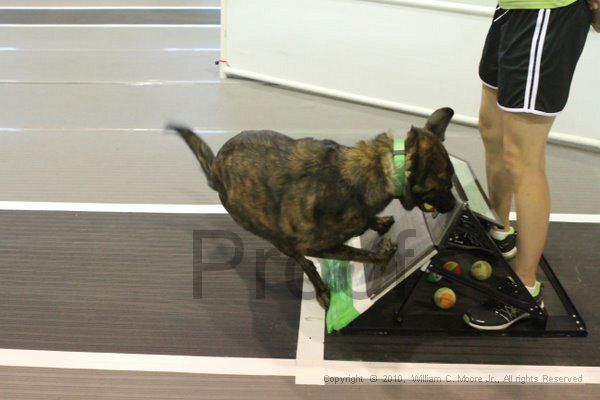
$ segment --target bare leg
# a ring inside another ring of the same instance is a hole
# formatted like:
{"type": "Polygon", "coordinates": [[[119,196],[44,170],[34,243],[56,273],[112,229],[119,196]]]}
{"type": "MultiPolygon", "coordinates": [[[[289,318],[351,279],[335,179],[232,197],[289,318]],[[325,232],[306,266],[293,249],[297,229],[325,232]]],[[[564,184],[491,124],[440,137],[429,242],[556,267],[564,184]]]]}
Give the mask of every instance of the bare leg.
{"type": "Polygon", "coordinates": [[[526,286],[533,286],[536,281],[536,273],[547,235],[550,209],[550,198],[545,170],[545,145],[548,134],[554,121],[554,117],[545,117],[528,114],[503,112],[504,149],[503,156],[511,184],[514,189],[517,214],[517,224],[519,233],[517,246],[519,250],[516,260],[515,272],[526,286]]]}
{"type": "Polygon", "coordinates": [[[486,171],[488,190],[490,201],[493,209],[495,210],[507,231],[510,227],[509,218],[513,192],[510,177],[506,169],[503,156],[503,113],[497,104],[497,91],[484,85],[482,91],[482,95],[479,118],[479,129],[485,147],[486,171]]]}

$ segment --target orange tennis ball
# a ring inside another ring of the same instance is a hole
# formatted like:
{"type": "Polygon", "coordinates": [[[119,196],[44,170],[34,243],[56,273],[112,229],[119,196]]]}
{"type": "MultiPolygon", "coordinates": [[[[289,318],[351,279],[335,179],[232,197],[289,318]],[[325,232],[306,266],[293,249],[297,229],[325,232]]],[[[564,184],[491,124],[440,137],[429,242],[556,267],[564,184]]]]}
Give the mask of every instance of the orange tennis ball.
{"type": "Polygon", "coordinates": [[[433,298],[434,302],[436,306],[442,309],[448,309],[453,307],[456,303],[456,296],[455,292],[451,289],[447,287],[442,287],[435,291],[433,298]]]}
{"type": "Polygon", "coordinates": [[[461,275],[462,271],[460,266],[457,262],[453,261],[448,261],[441,267],[457,275],[461,275]]]}

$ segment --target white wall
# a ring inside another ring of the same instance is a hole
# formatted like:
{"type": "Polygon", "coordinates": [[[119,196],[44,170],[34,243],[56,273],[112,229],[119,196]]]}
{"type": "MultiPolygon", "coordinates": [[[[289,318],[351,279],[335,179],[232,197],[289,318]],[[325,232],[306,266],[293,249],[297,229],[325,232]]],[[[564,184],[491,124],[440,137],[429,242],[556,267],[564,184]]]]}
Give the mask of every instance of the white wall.
{"type": "MultiPolygon", "coordinates": [[[[490,24],[495,1],[363,0],[224,0],[223,41],[223,57],[230,65],[224,68],[224,73],[259,79],[355,100],[423,114],[440,106],[452,106],[458,114],[456,119],[468,123],[476,122],[481,86],[477,73],[478,64],[485,37],[490,24]]],[[[600,104],[597,99],[598,72],[600,68],[600,34],[590,34],[587,46],[578,68],[568,108],[559,118],[555,126],[557,132],[582,137],[587,144],[600,146],[600,104]]],[[[553,133],[555,139],[565,139],[564,135],[553,133]]]]}

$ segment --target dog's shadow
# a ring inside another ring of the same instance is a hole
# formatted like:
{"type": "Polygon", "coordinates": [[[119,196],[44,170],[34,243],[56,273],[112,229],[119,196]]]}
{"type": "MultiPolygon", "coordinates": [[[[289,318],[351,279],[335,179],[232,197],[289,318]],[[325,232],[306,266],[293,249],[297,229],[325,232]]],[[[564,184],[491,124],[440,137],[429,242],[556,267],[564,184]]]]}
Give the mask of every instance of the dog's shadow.
{"type": "MultiPolygon", "coordinates": [[[[215,335],[232,342],[234,347],[238,347],[244,356],[295,359],[296,355],[301,303],[303,295],[309,301],[314,301],[314,292],[303,293],[303,271],[296,263],[276,250],[270,243],[247,232],[231,221],[212,226],[238,236],[242,249],[238,262],[231,266],[203,272],[202,283],[204,296],[212,311],[208,313],[211,328],[215,335]],[[232,331],[232,318],[236,327],[232,331]]],[[[417,210],[412,217],[404,216],[397,203],[384,211],[385,215],[394,215],[398,222],[383,236],[368,230],[362,238],[362,247],[375,248],[377,242],[385,238],[393,239],[399,246],[396,259],[405,262],[418,255],[413,249],[421,247],[426,228],[422,226],[416,228],[411,219],[423,219],[417,210]],[[404,253],[411,254],[407,259],[403,259],[404,253]]],[[[235,258],[235,251],[230,240],[209,239],[203,245],[204,249],[203,258],[208,262],[221,263],[235,258]]],[[[369,280],[376,286],[384,286],[397,272],[394,268],[368,265],[369,280]]],[[[346,337],[342,329],[341,338],[337,335],[331,340],[344,342],[348,350],[356,346],[355,340],[346,337]]],[[[377,343],[361,342],[359,353],[370,352],[371,347],[378,348],[377,343]]]]}
{"type": "Polygon", "coordinates": [[[206,268],[202,273],[202,299],[218,310],[208,313],[211,328],[219,336],[233,342],[232,346],[241,348],[242,356],[273,358],[295,358],[298,332],[303,276],[301,268],[293,261],[279,252],[269,243],[235,226],[232,221],[232,232],[241,240],[242,250],[234,250],[230,242],[223,240],[204,240],[202,257],[205,261],[219,263],[223,260],[234,260],[231,265],[215,268],[206,268]],[[232,319],[236,328],[232,331],[232,319]]]}

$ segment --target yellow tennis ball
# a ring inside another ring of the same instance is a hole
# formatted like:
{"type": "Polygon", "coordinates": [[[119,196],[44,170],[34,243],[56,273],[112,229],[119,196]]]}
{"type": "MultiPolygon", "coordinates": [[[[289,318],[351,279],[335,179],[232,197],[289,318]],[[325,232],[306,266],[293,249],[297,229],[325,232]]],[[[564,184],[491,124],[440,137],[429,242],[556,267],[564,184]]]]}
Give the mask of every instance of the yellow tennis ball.
{"type": "Polygon", "coordinates": [[[486,261],[482,260],[479,260],[472,264],[470,271],[471,276],[477,280],[482,281],[487,280],[492,274],[492,268],[490,264],[486,261]]]}
{"type": "Polygon", "coordinates": [[[454,306],[456,302],[456,296],[455,292],[451,289],[447,287],[442,287],[435,291],[433,298],[436,306],[442,309],[448,309],[454,306]]]}
{"type": "Polygon", "coordinates": [[[425,203],[424,202],[423,207],[426,212],[434,212],[436,211],[435,207],[427,203],[425,203]]]}

